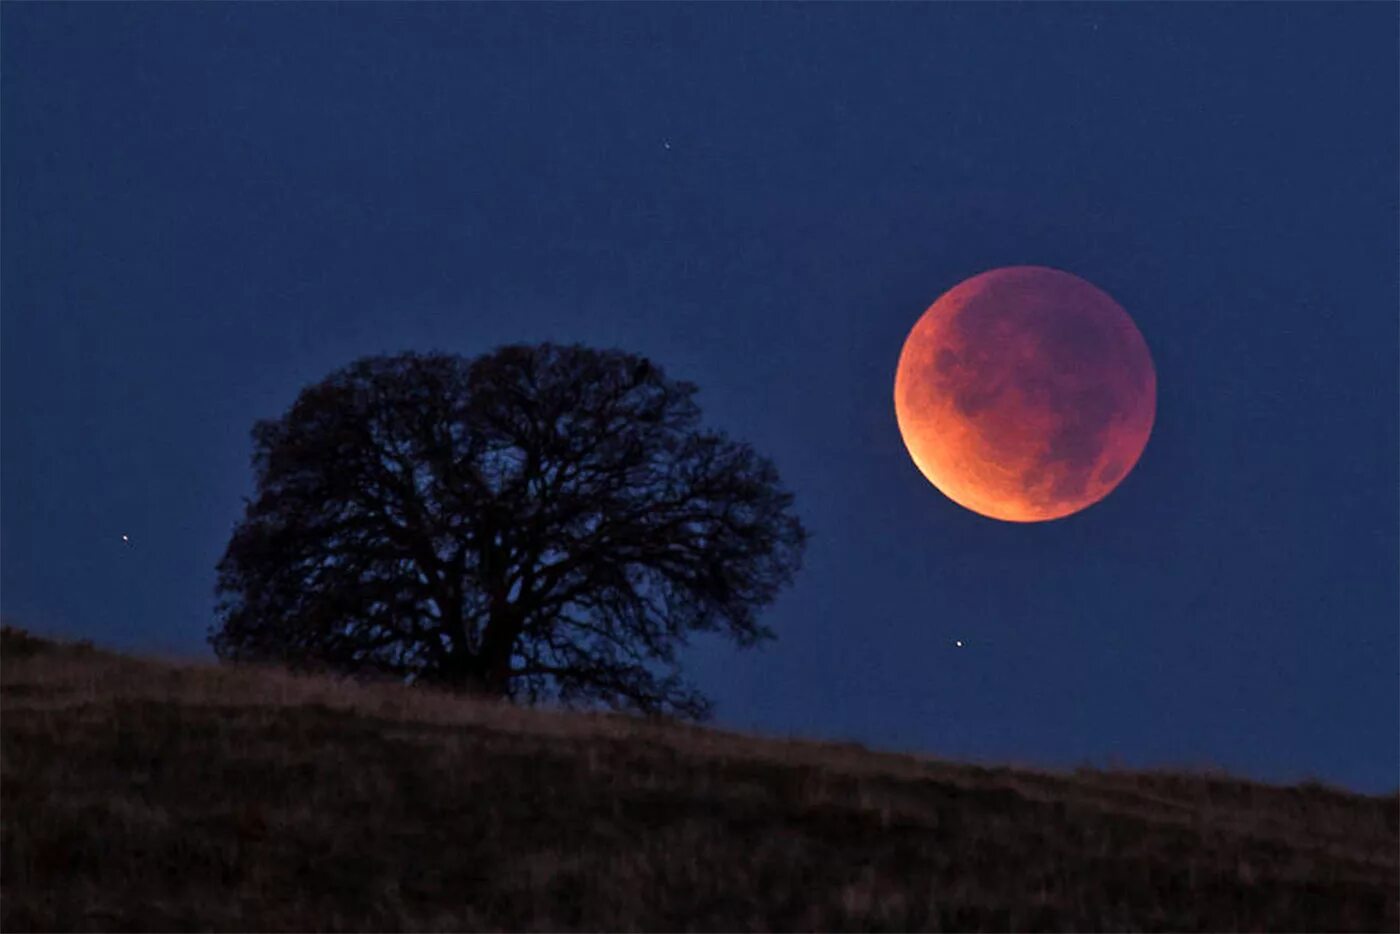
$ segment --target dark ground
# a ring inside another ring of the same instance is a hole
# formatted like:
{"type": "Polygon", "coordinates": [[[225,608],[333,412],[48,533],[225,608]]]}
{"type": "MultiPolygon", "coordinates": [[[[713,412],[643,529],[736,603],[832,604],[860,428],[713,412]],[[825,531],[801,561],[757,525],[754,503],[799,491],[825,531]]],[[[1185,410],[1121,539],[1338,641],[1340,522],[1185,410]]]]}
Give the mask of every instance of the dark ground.
{"type": "Polygon", "coordinates": [[[1312,784],[1284,788],[1216,775],[1081,770],[1072,774],[974,766],[872,752],[855,746],[763,739],[623,716],[519,710],[387,685],[364,686],[266,671],[137,660],[78,646],[55,646],[7,629],[3,646],[3,902],[3,930],[454,930],[458,929],[709,930],[1400,930],[1397,796],[1368,797],[1312,784]]]}

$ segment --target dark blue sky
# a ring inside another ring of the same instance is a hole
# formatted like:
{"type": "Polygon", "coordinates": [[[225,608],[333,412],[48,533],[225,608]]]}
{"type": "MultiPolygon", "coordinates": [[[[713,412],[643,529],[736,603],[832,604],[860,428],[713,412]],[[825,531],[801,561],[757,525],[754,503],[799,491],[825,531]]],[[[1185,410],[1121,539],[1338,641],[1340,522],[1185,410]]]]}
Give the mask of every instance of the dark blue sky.
{"type": "Polygon", "coordinates": [[[767,617],[781,638],[760,653],[698,643],[689,670],[717,700],[719,724],[997,761],[1045,764],[1217,765],[1272,780],[1314,776],[1374,791],[1400,782],[1397,412],[1397,13],[1394,4],[475,5],[3,5],[3,465],[3,612],[26,626],[124,648],[205,654],[215,566],[251,487],[249,427],[284,411],[300,388],[363,353],[437,349],[474,355],[506,342],[549,340],[633,349],[699,386],[707,420],[774,458],[813,534],[804,572],[767,617]],[[934,297],[971,274],[1012,263],[1057,266],[1103,287],[1133,315],[1154,355],[1159,381],[1157,427],[1137,468],[1107,500],[1069,519],[1033,525],[999,523],[962,510],[927,484],[902,448],[891,405],[893,371],[905,333],[934,297]]]}

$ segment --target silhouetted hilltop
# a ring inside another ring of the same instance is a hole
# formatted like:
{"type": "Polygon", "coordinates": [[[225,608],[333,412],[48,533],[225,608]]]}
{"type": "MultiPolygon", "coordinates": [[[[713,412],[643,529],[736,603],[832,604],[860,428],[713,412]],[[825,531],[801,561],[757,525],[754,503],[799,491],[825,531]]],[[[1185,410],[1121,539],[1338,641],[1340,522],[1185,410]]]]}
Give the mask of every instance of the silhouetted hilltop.
{"type": "Polygon", "coordinates": [[[3,752],[3,864],[3,929],[170,930],[752,929],[851,930],[1399,930],[1397,799],[1353,794],[1313,784],[1285,788],[1214,775],[1082,770],[1069,774],[976,766],[868,751],[856,746],[761,738],[627,716],[518,709],[391,685],[363,685],[262,670],[144,660],[44,641],[9,627],[0,639],[3,752]]]}

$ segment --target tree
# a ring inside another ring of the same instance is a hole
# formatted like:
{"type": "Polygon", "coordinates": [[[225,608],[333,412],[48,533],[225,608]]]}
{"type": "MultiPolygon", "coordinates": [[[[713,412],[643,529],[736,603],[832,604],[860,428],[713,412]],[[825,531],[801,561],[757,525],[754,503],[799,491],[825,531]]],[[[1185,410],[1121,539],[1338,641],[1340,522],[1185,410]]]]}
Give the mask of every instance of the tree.
{"type": "Polygon", "coordinates": [[[470,361],[457,356],[411,353],[363,358],[304,390],[282,418],[257,422],[253,430],[256,489],[218,567],[218,621],[209,638],[220,659],[278,662],[297,668],[380,675],[500,697],[604,702],[610,706],[704,718],[710,703],[679,676],[674,652],[692,632],[722,632],[747,648],[773,636],[756,615],[794,578],[807,537],[772,464],[747,446],[700,427],[693,384],[670,380],[650,361],[623,352],[546,344],[507,347],[470,361]]]}

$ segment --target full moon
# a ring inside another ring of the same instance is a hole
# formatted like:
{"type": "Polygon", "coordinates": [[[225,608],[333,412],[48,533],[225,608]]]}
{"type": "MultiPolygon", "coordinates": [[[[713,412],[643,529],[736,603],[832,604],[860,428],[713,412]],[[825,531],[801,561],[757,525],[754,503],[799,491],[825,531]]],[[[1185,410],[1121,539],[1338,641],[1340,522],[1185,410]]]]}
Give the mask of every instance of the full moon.
{"type": "Polygon", "coordinates": [[[894,402],[899,429],[912,459],[927,479],[953,501],[984,516],[1015,523],[1058,519],[1084,509],[1107,496],[1137,463],[1153,427],[1156,401],[1156,374],[1145,340],[1127,313],[1106,293],[1074,275],[1046,267],[1018,266],[994,269],[965,280],[938,298],[915,323],[902,348],[895,377],[894,402]]]}

